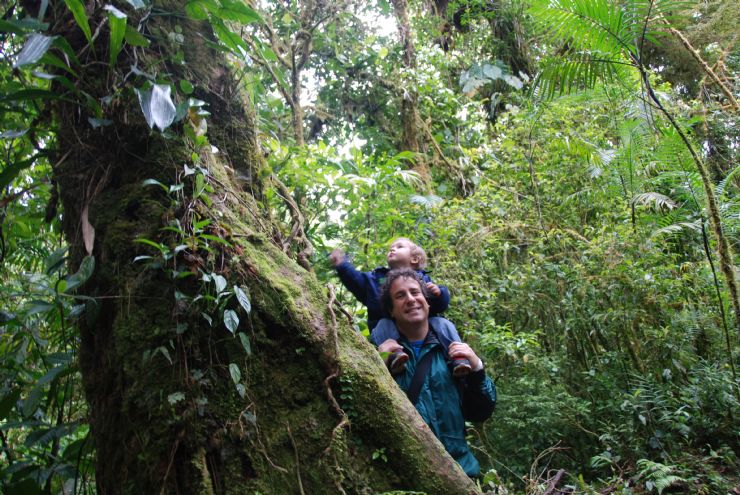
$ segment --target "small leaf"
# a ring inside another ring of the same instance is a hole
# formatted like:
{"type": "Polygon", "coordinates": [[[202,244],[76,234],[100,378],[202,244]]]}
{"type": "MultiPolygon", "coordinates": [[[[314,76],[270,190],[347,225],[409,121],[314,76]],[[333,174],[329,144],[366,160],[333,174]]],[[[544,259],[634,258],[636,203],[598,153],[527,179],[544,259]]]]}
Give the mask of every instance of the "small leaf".
{"type": "Polygon", "coordinates": [[[195,20],[206,20],[208,17],[208,13],[210,9],[217,10],[218,7],[214,4],[215,5],[209,5],[209,2],[195,0],[193,1],[189,1],[185,6],[185,11],[187,16],[195,20]]]}
{"type": "Polygon", "coordinates": [[[137,10],[145,7],[146,5],[143,0],[126,0],[128,4],[132,6],[135,10],[137,10]]]}
{"type": "Polygon", "coordinates": [[[180,88],[183,92],[184,93],[189,95],[189,94],[193,93],[194,89],[193,85],[188,81],[183,79],[184,80],[180,80],[179,84],[180,88]]]}
{"type": "Polygon", "coordinates": [[[229,369],[230,375],[234,384],[238,384],[240,382],[241,378],[241,373],[239,367],[234,363],[230,363],[229,365],[229,369]]]}
{"type": "Polygon", "coordinates": [[[251,345],[248,338],[246,334],[242,332],[239,332],[238,335],[242,345],[247,355],[251,355],[251,345]]]}
{"type": "Polygon", "coordinates": [[[203,317],[209,324],[211,327],[213,324],[213,322],[211,316],[205,313],[201,313],[201,314],[203,317]]]}
{"type": "Polygon", "coordinates": [[[88,117],[88,121],[93,129],[97,129],[97,128],[109,126],[113,124],[113,121],[108,119],[100,119],[96,118],[88,117]]]}
{"type": "Polygon", "coordinates": [[[169,192],[169,188],[156,179],[150,179],[152,178],[148,179],[147,179],[142,182],[142,185],[146,186],[147,185],[157,185],[161,187],[165,192],[169,192]]]}
{"type": "Polygon", "coordinates": [[[45,274],[50,275],[62,266],[65,260],[66,255],[68,247],[65,246],[56,250],[50,255],[46,258],[45,263],[45,274]]]}
{"type": "Polygon", "coordinates": [[[65,0],[65,3],[73,15],[78,25],[84,34],[89,43],[92,43],[92,35],[87,16],[83,3],[79,0],[65,0]]]}
{"type": "Polygon", "coordinates": [[[168,395],[167,399],[170,404],[173,405],[176,403],[185,399],[185,396],[183,392],[175,392],[173,393],[168,395]]]}
{"type": "Polygon", "coordinates": [[[247,295],[244,290],[234,284],[233,289],[239,303],[245,311],[249,314],[251,311],[251,304],[249,299],[247,295]]]}
{"type": "Polygon", "coordinates": [[[127,24],[126,27],[124,38],[127,43],[132,46],[141,47],[146,47],[150,44],[149,40],[144,37],[141,33],[131,26],[127,24]]]}
{"type": "Polygon", "coordinates": [[[249,24],[255,22],[261,22],[262,20],[258,13],[239,0],[221,0],[222,8],[218,9],[218,18],[226,20],[235,21],[241,24],[249,24]]]}
{"type": "Polygon", "coordinates": [[[15,139],[24,136],[28,131],[28,129],[22,129],[24,130],[13,131],[15,130],[10,130],[0,133],[0,139],[15,139]]]}
{"type": "Polygon", "coordinates": [[[115,7],[111,5],[107,5],[103,9],[109,12],[108,19],[110,27],[109,63],[111,67],[115,65],[116,58],[120,52],[126,32],[127,20],[127,16],[115,7]]]}
{"type": "Polygon", "coordinates": [[[162,131],[166,130],[174,120],[176,113],[176,108],[171,98],[171,89],[169,85],[154,84],[150,90],[136,90],[142,111],[149,127],[153,129],[155,125],[162,131]]]}
{"type": "Polygon", "coordinates": [[[89,255],[84,257],[77,272],[75,274],[71,275],[66,278],[67,286],[66,290],[69,291],[74,289],[82,285],[89,279],[93,272],[95,267],[95,257],[89,255]]]}
{"type": "Polygon", "coordinates": [[[13,66],[15,68],[35,63],[44,55],[51,45],[55,38],[35,33],[29,36],[17,58],[13,66]]]}
{"type": "Polygon", "coordinates": [[[246,390],[243,384],[239,383],[237,384],[236,385],[236,389],[239,394],[241,398],[245,398],[246,392],[246,390]]]}
{"type": "Polygon", "coordinates": [[[233,334],[235,333],[238,327],[239,323],[239,319],[235,311],[228,309],[224,311],[223,317],[224,323],[227,329],[233,334]]]}
{"type": "Polygon", "coordinates": [[[227,282],[225,278],[222,276],[214,273],[213,277],[216,287],[217,294],[223,293],[227,286],[227,282]]]}

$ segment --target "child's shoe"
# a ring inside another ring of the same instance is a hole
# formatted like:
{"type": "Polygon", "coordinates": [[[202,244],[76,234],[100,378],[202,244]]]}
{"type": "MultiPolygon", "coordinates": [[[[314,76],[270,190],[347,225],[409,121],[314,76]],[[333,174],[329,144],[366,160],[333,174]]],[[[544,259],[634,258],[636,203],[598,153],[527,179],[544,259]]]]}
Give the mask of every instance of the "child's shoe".
{"type": "Polygon", "coordinates": [[[456,378],[461,378],[467,376],[471,372],[472,368],[469,361],[466,359],[456,359],[452,360],[451,364],[453,376],[456,378]]]}
{"type": "Polygon", "coordinates": [[[409,357],[406,353],[399,351],[391,354],[386,360],[386,365],[393,376],[397,375],[404,371],[406,367],[409,357]]]}

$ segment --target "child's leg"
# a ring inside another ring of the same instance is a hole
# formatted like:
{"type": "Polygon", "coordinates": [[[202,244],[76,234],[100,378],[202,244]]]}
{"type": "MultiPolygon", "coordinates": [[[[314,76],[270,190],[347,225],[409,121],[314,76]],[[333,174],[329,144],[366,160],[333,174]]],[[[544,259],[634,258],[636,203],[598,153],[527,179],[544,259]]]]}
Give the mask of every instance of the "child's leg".
{"type": "MultiPolygon", "coordinates": [[[[450,345],[454,342],[462,342],[454,324],[445,318],[439,317],[429,317],[430,323],[435,330],[442,346],[448,351],[450,345]]],[[[451,366],[453,370],[453,376],[460,377],[467,375],[472,369],[470,363],[467,359],[451,359],[451,366]]]]}
{"type": "Polygon", "coordinates": [[[453,323],[445,318],[441,317],[430,317],[429,321],[436,332],[439,339],[444,348],[447,349],[451,343],[456,342],[462,342],[462,341],[453,323]]]}
{"type": "Polygon", "coordinates": [[[400,337],[398,330],[393,320],[387,318],[383,318],[379,320],[377,325],[372,329],[370,338],[376,347],[378,346],[388,339],[398,341],[400,337]]]}
{"type": "MultiPolygon", "coordinates": [[[[387,318],[382,318],[371,332],[371,341],[377,346],[390,339],[397,342],[400,337],[398,330],[394,322],[387,318]]],[[[386,364],[391,374],[394,375],[398,374],[405,370],[406,364],[410,356],[401,351],[391,354],[386,360],[386,364]]]]}

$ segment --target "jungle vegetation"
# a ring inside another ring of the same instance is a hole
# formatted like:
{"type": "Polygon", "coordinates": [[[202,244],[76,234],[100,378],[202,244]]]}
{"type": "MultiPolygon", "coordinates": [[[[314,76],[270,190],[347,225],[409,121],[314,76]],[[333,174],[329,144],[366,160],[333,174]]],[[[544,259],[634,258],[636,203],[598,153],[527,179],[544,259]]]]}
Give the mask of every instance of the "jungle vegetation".
{"type": "Polygon", "coordinates": [[[6,0],[0,22],[0,485],[6,494],[259,493],[721,494],[738,493],[740,384],[738,380],[740,212],[738,166],[738,2],[645,0],[110,0],[6,0]],[[433,279],[449,287],[453,297],[447,316],[483,359],[498,388],[499,404],[490,421],[469,425],[469,440],[483,467],[484,478],[470,481],[441,448],[390,377],[368,339],[365,311],[337,281],[326,255],[339,246],[365,271],[382,265],[391,239],[410,236],[427,250],[433,279]]]}

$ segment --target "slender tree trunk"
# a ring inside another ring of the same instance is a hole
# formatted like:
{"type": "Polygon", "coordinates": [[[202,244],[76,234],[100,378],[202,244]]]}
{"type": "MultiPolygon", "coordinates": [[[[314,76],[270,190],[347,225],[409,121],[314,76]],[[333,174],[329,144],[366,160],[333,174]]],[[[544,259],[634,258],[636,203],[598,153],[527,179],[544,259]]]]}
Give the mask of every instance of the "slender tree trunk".
{"type": "Polygon", "coordinates": [[[65,38],[81,60],[75,86],[96,101],[112,95],[101,111],[113,124],[93,130],[88,109],[67,98],[58,101],[52,112],[58,125],[58,147],[70,155],[53,169],[64,209],[64,227],[74,268],[90,249],[96,263],[93,275],[79,292],[90,299],[80,328],[80,367],[90,409],[90,423],[97,454],[96,480],[100,494],[135,493],[373,493],[394,489],[417,490],[433,494],[475,493],[475,487],[443,449],[390,378],[373,348],[344,322],[336,322],[329,299],[313,277],[301,269],[270,241],[270,219],[260,211],[262,163],[252,116],[207,25],[186,19],[183,1],[157,2],[147,18],[125,6],[132,27],[142,21],[152,42],[148,48],[125,46],[114,68],[107,67],[107,15],[92,2],[87,5],[92,31],[101,33],[90,48],[63,2],[55,2],[50,10],[51,33],[65,38]],[[146,83],[129,73],[131,65],[175,80],[189,79],[210,112],[208,138],[220,151],[214,154],[210,145],[200,146],[184,131],[199,121],[193,114],[164,133],[148,129],[133,91],[146,83]],[[234,285],[247,292],[252,310],[248,315],[236,299],[234,285]],[[224,323],[224,309],[233,310],[239,319],[233,336],[224,323]],[[171,193],[143,182],[149,178],[175,187],[171,193]],[[173,46],[167,34],[176,32],[185,38],[181,47],[173,46]],[[388,463],[372,459],[373,451],[385,447],[388,463]],[[185,64],[168,62],[179,48],[185,52],[185,64]],[[163,244],[166,257],[137,238],[163,244]],[[153,260],[133,261],[141,255],[154,256],[153,260]],[[182,233],[162,229],[178,225],[182,233]]]}
{"type": "MultiPolygon", "coordinates": [[[[421,140],[419,133],[418,97],[414,88],[403,89],[401,101],[401,119],[402,127],[401,148],[405,151],[410,151],[418,154],[421,150],[421,140]]],[[[394,13],[397,20],[400,40],[403,52],[404,67],[408,70],[416,69],[416,60],[412,34],[408,12],[408,5],[406,0],[391,0],[394,9],[394,13]]],[[[427,188],[431,179],[430,172],[425,159],[419,154],[415,159],[414,171],[418,172],[427,188]]]]}

